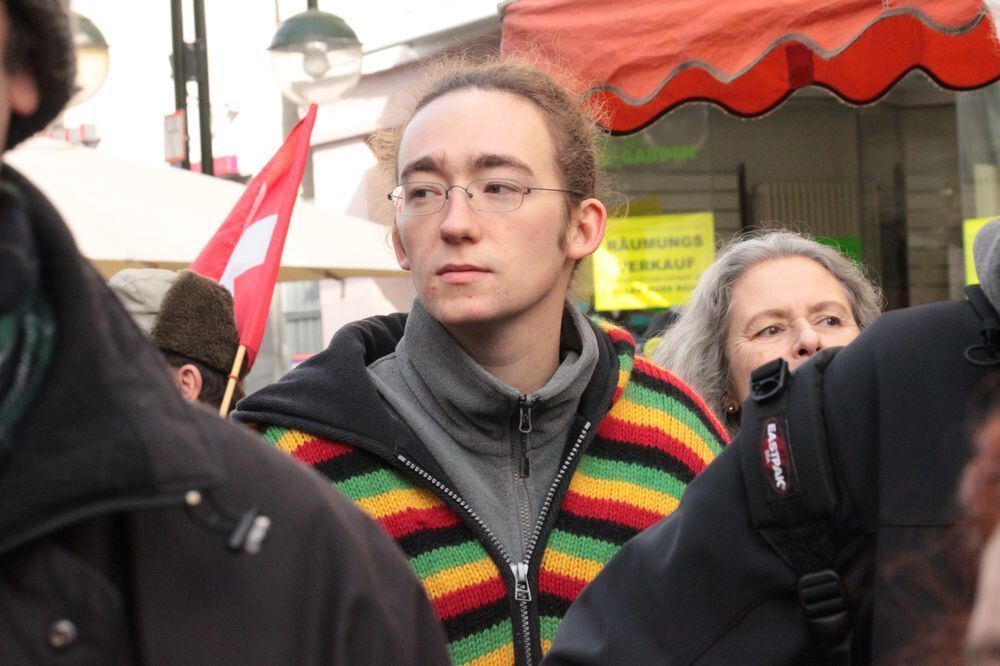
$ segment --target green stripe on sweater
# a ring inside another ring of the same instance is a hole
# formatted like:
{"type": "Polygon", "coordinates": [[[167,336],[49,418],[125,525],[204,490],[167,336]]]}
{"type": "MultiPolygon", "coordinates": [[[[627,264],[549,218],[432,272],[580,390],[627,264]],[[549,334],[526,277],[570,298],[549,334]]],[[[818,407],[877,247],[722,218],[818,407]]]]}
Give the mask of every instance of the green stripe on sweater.
{"type": "Polygon", "coordinates": [[[558,628],[561,623],[562,619],[558,617],[550,616],[539,616],[540,628],[540,636],[542,641],[553,641],[556,635],[558,628]]]}
{"type": "Polygon", "coordinates": [[[415,557],[410,560],[411,564],[419,577],[424,579],[447,569],[462,566],[486,558],[487,554],[483,547],[476,541],[471,540],[460,544],[438,548],[415,557]]]}
{"type": "Polygon", "coordinates": [[[353,500],[358,501],[365,498],[377,496],[390,491],[415,488],[414,484],[407,482],[392,470],[383,468],[366,474],[339,481],[335,484],[340,490],[353,500]]]}
{"type": "Polygon", "coordinates": [[[587,536],[582,536],[556,529],[552,533],[548,542],[546,550],[551,550],[605,564],[621,548],[620,544],[615,544],[587,536]]]}
{"type": "Polygon", "coordinates": [[[449,649],[452,660],[457,664],[463,664],[468,663],[498,649],[503,646],[511,643],[512,630],[512,621],[505,620],[487,629],[457,641],[450,643],[449,649]]]}
{"type": "Polygon", "coordinates": [[[683,482],[664,471],[637,464],[605,459],[594,456],[585,456],[581,461],[578,468],[582,473],[588,476],[605,480],[625,482],[669,495],[679,500],[686,486],[683,482]]]}

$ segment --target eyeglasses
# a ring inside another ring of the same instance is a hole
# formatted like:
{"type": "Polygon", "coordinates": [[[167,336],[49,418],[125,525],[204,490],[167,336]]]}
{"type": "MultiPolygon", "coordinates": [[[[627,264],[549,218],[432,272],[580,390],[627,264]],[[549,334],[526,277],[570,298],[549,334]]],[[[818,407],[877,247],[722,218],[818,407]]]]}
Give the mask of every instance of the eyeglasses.
{"type": "Polygon", "coordinates": [[[462,189],[466,194],[473,209],[480,212],[499,213],[515,211],[521,207],[525,197],[535,191],[563,192],[582,197],[582,193],[572,190],[552,188],[529,187],[514,181],[503,179],[480,179],[469,182],[467,186],[454,185],[448,186],[435,182],[413,182],[397,185],[388,195],[388,199],[393,202],[397,214],[408,216],[424,216],[438,213],[443,209],[452,189],[462,189]]]}

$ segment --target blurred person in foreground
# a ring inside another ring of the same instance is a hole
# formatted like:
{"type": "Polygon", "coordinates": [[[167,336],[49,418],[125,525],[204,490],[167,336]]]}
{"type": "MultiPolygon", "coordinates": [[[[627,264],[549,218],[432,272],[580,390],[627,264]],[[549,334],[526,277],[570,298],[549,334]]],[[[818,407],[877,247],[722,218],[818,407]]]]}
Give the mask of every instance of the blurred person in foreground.
{"type": "Polygon", "coordinates": [[[865,276],[862,269],[835,249],[790,231],[766,231],[738,238],[721,251],[711,266],[702,274],[692,296],[678,320],[665,331],[651,358],[687,382],[708,404],[733,435],[739,430],[740,406],[749,395],[751,371],[774,358],[784,358],[792,370],[821,350],[848,344],[881,313],[881,292],[865,276]]]}
{"type": "MultiPolygon", "coordinates": [[[[182,396],[189,402],[201,402],[218,410],[223,399],[239,344],[239,336],[235,321],[232,296],[220,283],[190,271],[175,272],[162,269],[124,269],[111,278],[109,286],[164,357],[170,374],[182,396]]],[[[228,411],[244,396],[241,381],[237,384],[228,411]]]]}
{"type": "Polygon", "coordinates": [[[690,485],[678,511],[626,544],[567,613],[547,662],[553,665],[638,663],[689,664],[832,664],[894,662],[915,638],[934,630],[941,603],[901,562],[915,555],[924,559],[942,586],[959,588],[962,576],[942,544],[954,539],[959,520],[954,501],[958,477],[969,456],[970,425],[982,420],[982,400],[1000,380],[1000,219],[988,223],[976,237],[974,253],[982,288],[969,288],[969,300],[944,302],[884,313],[846,348],[821,352],[788,375],[785,361],[775,361],[751,373],[755,386],[745,404],[741,430],[717,460],[690,485]],[[808,559],[811,572],[792,565],[798,559],[808,559]],[[774,520],[780,512],[795,517],[791,523],[774,520]],[[769,419],[748,418],[775,408],[769,419]]]}
{"type": "MultiPolygon", "coordinates": [[[[4,165],[0,179],[0,663],[156,664],[447,664],[439,628],[421,588],[398,551],[377,526],[313,475],[244,431],[184,402],[162,369],[162,361],[75,246],[57,212],[29,182],[4,165]]],[[[67,7],[60,0],[4,0],[0,2],[0,142],[7,150],[43,127],[60,111],[72,92],[75,62],[67,7]]]]}
{"type": "Polygon", "coordinates": [[[983,666],[1000,664],[1000,409],[994,409],[989,419],[980,430],[977,439],[977,453],[964,472],[961,487],[961,498],[968,520],[968,530],[973,551],[978,554],[978,580],[975,604],[970,616],[965,637],[965,649],[966,663],[970,666],[983,666]]]}
{"type": "Polygon", "coordinates": [[[383,160],[398,185],[389,193],[395,212],[391,238],[400,266],[410,271],[418,294],[410,313],[365,319],[340,329],[326,350],[239,404],[234,418],[256,424],[275,445],[316,468],[373,515],[402,546],[431,597],[448,637],[452,657],[457,663],[532,664],[540,659],[570,603],[626,539],[671,512],[689,481],[721,451],[725,436],[721,425],[684,382],[637,354],[628,332],[584,317],[566,302],[575,264],[600,246],[608,214],[596,194],[599,180],[595,123],[573,93],[533,67],[507,59],[479,64],[447,63],[404,124],[381,144],[383,160]]]}

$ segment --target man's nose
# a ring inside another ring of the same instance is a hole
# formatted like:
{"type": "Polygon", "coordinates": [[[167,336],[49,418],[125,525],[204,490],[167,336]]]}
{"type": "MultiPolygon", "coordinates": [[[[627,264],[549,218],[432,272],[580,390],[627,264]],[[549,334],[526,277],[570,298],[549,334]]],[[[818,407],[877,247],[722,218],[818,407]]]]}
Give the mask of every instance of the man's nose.
{"type": "Polygon", "coordinates": [[[453,185],[447,189],[447,197],[439,229],[443,240],[450,243],[479,240],[480,235],[480,226],[477,214],[473,207],[472,195],[463,186],[453,185]]]}

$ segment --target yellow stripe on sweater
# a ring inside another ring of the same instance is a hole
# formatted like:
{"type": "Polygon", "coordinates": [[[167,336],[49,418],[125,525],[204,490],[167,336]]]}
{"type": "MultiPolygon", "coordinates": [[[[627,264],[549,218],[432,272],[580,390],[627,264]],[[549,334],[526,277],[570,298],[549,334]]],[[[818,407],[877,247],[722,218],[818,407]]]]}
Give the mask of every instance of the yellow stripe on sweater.
{"type": "Polygon", "coordinates": [[[681,421],[667,412],[651,408],[629,400],[622,397],[612,410],[611,415],[628,422],[644,426],[655,427],[674,437],[693,452],[706,464],[714,459],[715,455],[698,434],[681,421]]]}
{"type": "Polygon", "coordinates": [[[443,503],[428,491],[418,488],[398,489],[355,501],[364,511],[374,518],[377,519],[409,509],[426,509],[439,506],[443,503]]]}
{"type": "Polygon", "coordinates": [[[496,577],[498,573],[496,566],[488,556],[481,559],[462,566],[450,568],[440,572],[423,580],[423,584],[429,597],[435,599],[454,591],[466,587],[470,587],[496,577]]]}
{"type": "Polygon", "coordinates": [[[570,485],[569,490],[590,498],[623,502],[653,512],[666,515],[674,511],[679,503],[677,499],[667,494],[646,488],[629,482],[606,480],[588,476],[577,469],[570,485]]]}
{"type": "Polygon", "coordinates": [[[514,647],[512,643],[508,643],[497,649],[467,663],[466,666],[508,666],[515,662],[514,653],[514,647]]]}
{"type": "Polygon", "coordinates": [[[548,548],[544,554],[541,566],[543,570],[550,571],[557,574],[589,582],[594,579],[603,567],[603,563],[583,558],[548,548]]]}
{"type": "Polygon", "coordinates": [[[296,449],[313,438],[300,431],[293,430],[288,430],[277,439],[275,446],[284,452],[292,455],[296,449]]]}

